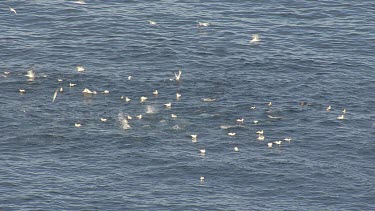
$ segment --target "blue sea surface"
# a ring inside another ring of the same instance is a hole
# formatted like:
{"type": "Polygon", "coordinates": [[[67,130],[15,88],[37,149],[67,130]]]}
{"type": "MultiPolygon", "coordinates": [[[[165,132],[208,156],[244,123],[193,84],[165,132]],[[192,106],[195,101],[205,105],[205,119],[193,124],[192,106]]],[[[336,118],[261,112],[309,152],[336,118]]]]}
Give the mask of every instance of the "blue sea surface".
{"type": "Polygon", "coordinates": [[[281,0],[259,1],[177,0],[119,1],[87,0],[85,5],[63,0],[50,1],[34,0],[2,1],[0,14],[0,210],[358,210],[375,210],[375,68],[375,2],[370,0],[346,1],[313,1],[281,0]],[[264,130],[265,141],[258,141],[256,131],[264,130]],[[25,76],[29,70],[35,71],[36,76],[32,81],[25,76]],[[259,35],[260,42],[249,43],[255,33],[259,35]],[[85,87],[99,94],[82,94],[85,87]],[[198,27],[198,22],[210,22],[209,27],[198,27]],[[174,74],[182,70],[181,80],[176,81],[174,74]],[[76,66],[83,66],[86,71],[78,72],[76,66]],[[56,99],[52,102],[53,93],[59,88],[56,99]],[[149,99],[140,104],[141,95],[149,99]],[[156,21],[158,25],[150,25],[148,20],[156,21]],[[181,98],[177,101],[175,93],[181,93],[181,98]],[[120,96],[129,97],[131,101],[127,102],[120,96]],[[168,109],[163,105],[170,102],[172,106],[168,109]],[[193,134],[197,135],[197,142],[192,141],[193,134]],[[235,122],[243,117],[244,123],[235,122]],[[282,140],[281,146],[273,143],[282,140]],[[159,95],[151,94],[158,89],[159,95]],[[99,118],[108,118],[105,123],[99,118]]]}

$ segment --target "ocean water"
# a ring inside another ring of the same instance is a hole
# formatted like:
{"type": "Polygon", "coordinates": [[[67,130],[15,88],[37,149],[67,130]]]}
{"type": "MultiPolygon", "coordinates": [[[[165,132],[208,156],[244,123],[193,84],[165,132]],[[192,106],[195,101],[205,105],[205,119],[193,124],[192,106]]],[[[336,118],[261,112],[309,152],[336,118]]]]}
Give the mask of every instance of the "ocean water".
{"type": "Polygon", "coordinates": [[[240,0],[227,2],[215,0],[201,1],[170,0],[128,1],[89,1],[83,5],[67,1],[18,0],[2,2],[0,11],[0,161],[0,210],[375,210],[375,141],[375,94],[374,62],[375,42],[375,3],[369,0],[349,1],[250,1],[240,0]],[[268,149],[268,144],[288,137],[292,139],[290,143],[285,141],[268,149]],[[32,68],[36,74],[35,80],[28,80],[25,73],[32,68]],[[60,86],[64,89],[52,103],[52,95],[60,86]],[[249,43],[253,34],[259,34],[260,42],[249,43]],[[173,79],[179,69],[183,71],[180,82],[173,79]],[[264,130],[265,141],[257,140],[259,130],[264,130]],[[95,95],[81,93],[86,88],[97,91],[95,95]],[[198,22],[211,22],[209,27],[197,27],[198,22]],[[192,143],[191,134],[198,134],[197,143],[192,143]],[[344,108],[346,112],[342,121],[337,118],[344,108]],[[140,96],[149,97],[145,103],[139,103],[140,96]],[[85,68],[84,72],[76,71],[78,64],[85,68]],[[157,21],[158,26],[150,25],[147,20],[157,21]],[[156,89],[160,92],[156,97],[151,93],[156,89]],[[243,125],[235,121],[240,118],[244,118],[243,125]],[[126,103],[121,96],[132,98],[126,103]],[[9,11],[9,7],[16,9],[17,14],[9,11]],[[178,101],[175,96],[177,92],[182,95],[178,101]],[[236,136],[228,136],[227,132],[235,132],[236,136]],[[20,94],[18,89],[25,89],[26,93],[20,94]],[[101,122],[99,118],[108,118],[107,122],[101,122]],[[74,123],[81,123],[82,127],[76,128],[74,123]],[[173,107],[164,108],[170,101],[173,107]],[[199,149],[205,149],[207,153],[201,154],[199,149]],[[215,99],[205,103],[204,98],[215,99]],[[109,90],[110,94],[101,94],[105,90],[109,90]],[[125,122],[128,115],[134,118],[125,122]],[[143,118],[139,120],[135,117],[141,114],[143,118]],[[78,84],[70,88],[69,83],[78,84]]]}

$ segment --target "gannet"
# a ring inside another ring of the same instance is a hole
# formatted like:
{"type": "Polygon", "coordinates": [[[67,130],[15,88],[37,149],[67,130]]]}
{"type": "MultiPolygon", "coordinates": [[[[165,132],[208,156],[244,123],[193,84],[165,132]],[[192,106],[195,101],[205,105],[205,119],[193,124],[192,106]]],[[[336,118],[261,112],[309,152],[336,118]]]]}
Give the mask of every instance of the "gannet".
{"type": "Polygon", "coordinates": [[[75,127],[80,127],[83,126],[79,123],[75,123],[75,127]]]}
{"type": "Polygon", "coordinates": [[[235,136],[237,134],[233,132],[229,132],[228,135],[231,136],[235,136]]]}
{"type": "Polygon", "coordinates": [[[63,92],[63,87],[62,87],[58,90],[61,92],[63,92]]]}
{"type": "Polygon", "coordinates": [[[268,105],[270,108],[272,106],[272,102],[269,102],[268,105]]]}
{"type": "Polygon", "coordinates": [[[234,147],[235,152],[236,151],[239,151],[239,148],[238,147],[234,147]]]}
{"type": "Polygon", "coordinates": [[[171,108],[171,102],[170,102],[166,104],[163,105],[167,108],[171,108]]]}
{"type": "Polygon", "coordinates": [[[198,27],[206,27],[210,26],[210,23],[208,22],[198,22],[198,27]]]}
{"type": "Polygon", "coordinates": [[[192,139],[192,142],[197,142],[197,135],[191,135],[192,139]]]}
{"type": "Polygon", "coordinates": [[[236,122],[239,123],[244,123],[244,119],[242,117],[241,119],[237,119],[236,122]]]}
{"type": "Polygon", "coordinates": [[[157,22],[150,20],[148,20],[149,24],[152,25],[160,27],[159,26],[157,23],[157,22]]]}
{"type": "Polygon", "coordinates": [[[71,83],[70,82],[69,87],[73,87],[77,85],[73,83],[71,83]]]}
{"type": "Polygon", "coordinates": [[[203,183],[205,178],[206,177],[201,176],[200,178],[200,182],[203,183]]]}
{"type": "Polygon", "coordinates": [[[342,120],[344,119],[344,115],[341,115],[337,117],[337,119],[342,120]]]}
{"type": "Polygon", "coordinates": [[[178,74],[174,73],[175,77],[175,80],[178,81],[179,81],[182,73],[181,69],[180,71],[179,69],[178,74]]]}
{"type": "Polygon", "coordinates": [[[343,113],[345,114],[346,113],[346,109],[343,109],[342,112],[343,113]]]}
{"type": "Polygon", "coordinates": [[[176,99],[179,100],[181,96],[181,94],[177,93],[176,94],[176,99]]]}
{"type": "Polygon", "coordinates": [[[267,144],[269,149],[270,148],[271,148],[273,144],[274,143],[269,143],[267,144]]]}
{"type": "Polygon", "coordinates": [[[255,110],[256,108],[257,107],[254,106],[250,107],[252,110],[255,110]]]}
{"type": "Polygon", "coordinates": [[[171,114],[172,119],[173,118],[177,118],[177,115],[173,114],[171,114]]]}
{"type": "MultiPolygon", "coordinates": [[[[126,102],[130,102],[132,100],[130,98],[126,97],[125,100],[126,102]]],[[[142,103],[142,98],[141,101],[142,103]]]]}
{"type": "Polygon", "coordinates": [[[100,118],[101,122],[106,122],[108,120],[105,118],[100,118]]]}
{"type": "Polygon", "coordinates": [[[260,41],[259,35],[257,34],[253,34],[252,36],[252,40],[251,38],[250,43],[256,43],[260,41]]]}
{"type": "Polygon", "coordinates": [[[261,135],[259,135],[257,139],[261,141],[263,141],[265,138],[265,136],[261,135]]]}
{"type": "Polygon", "coordinates": [[[130,120],[132,120],[132,117],[129,115],[127,115],[127,119],[130,120]]]}
{"type": "Polygon", "coordinates": [[[9,10],[15,14],[17,14],[16,10],[14,8],[10,7],[9,6],[9,10]]]}
{"type": "Polygon", "coordinates": [[[144,96],[142,96],[141,98],[140,96],[140,101],[141,103],[145,102],[148,98],[144,96]]]}
{"type": "Polygon", "coordinates": [[[107,90],[106,90],[101,93],[105,94],[107,94],[111,93],[107,90]]]}
{"type": "Polygon", "coordinates": [[[329,105],[326,109],[327,112],[331,110],[331,106],[329,105]]]}
{"type": "Polygon", "coordinates": [[[153,93],[153,95],[158,95],[158,90],[154,90],[153,93]]]}
{"type": "Polygon", "coordinates": [[[282,140],[289,142],[291,142],[292,139],[290,138],[285,138],[282,140]]]}
{"type": "Polygon", "coordinates": [[[78,72],[82,72],[86,70],[85,69],[83,66],[76,66],[76,68],[78,72]]]}
{"type": "Polygon", "coordinates": [[[62,82],[64,80],[61,79],[57,79],[58,82],[62,82]]]}
{"type": "Polygon", "coordinates": [[[132,76],[128,76],[128,80],[131,80],[132,78],[132,76]]]}
{"type": "Polygon", "coordinates": [[[142,119],[142,115],[137,115],[137,117],[136,115],[137,119],[140,119],[138,120],[142,119]]]}
{"type": "Polygon", "coordinates": [[[272,143],[275,143],[273,144],[281,145],[282,141],[276,141],[272,143]]]}
{"type": "Polygon", "coordinates": [[[256,124],[260,121],[257,120],[254,120],[253,123],[256,124]]]}
{"type": "Polygon", "coordinates": [[[263,135],[264,133],[264,131],[262,129],[261,131],[257,131],[256,134],[258,134],[263,135]]]}
{"type": "Polygon", "coordinates": [[[201,154],[205,154],[206,152],[206,150],[205,149],[201,149],[199,150],[201,154]]]}
{"type": "Polygon", "coordinates": [[[20,94],[21,93],[25,93],[26,92],[25,89],[19,89],[20,94]]]}

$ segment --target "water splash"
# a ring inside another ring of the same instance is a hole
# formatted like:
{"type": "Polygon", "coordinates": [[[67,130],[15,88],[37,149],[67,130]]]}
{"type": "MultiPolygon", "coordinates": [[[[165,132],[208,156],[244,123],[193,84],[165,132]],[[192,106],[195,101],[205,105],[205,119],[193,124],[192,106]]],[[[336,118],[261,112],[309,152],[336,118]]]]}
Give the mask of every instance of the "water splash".
{"type": "Polygon", "coordinates": [[[118,115],[118,120],[121,125],[123,129],[130,129],[131,127],[128,122],[127,117],[126,119],[127,115],[124,115],[121,111],[118,115]]]}
{"type": "Polygon", "coordinates": [[[157,112],[156,108],[155,107],[151,105],[147,105],[146,108],[146,113],[148,114],[152,114],[157,112]]]}

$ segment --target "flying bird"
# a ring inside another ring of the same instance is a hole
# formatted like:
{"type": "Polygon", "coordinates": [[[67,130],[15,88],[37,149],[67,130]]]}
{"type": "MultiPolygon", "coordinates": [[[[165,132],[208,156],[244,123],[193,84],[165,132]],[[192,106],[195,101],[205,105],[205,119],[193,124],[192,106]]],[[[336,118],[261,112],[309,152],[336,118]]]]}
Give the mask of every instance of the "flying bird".
{"type": "Polygon", "coordinates": [[[17,14],[16,10],[14,8],[10,7],[9,6],[9,10],[15,14],[17,14]]]}
{"type": "Polygon", "coordinates": [[[54,102],[57,96],[57,94],[59,90],[60,89],[56,89],[56,91],[54,93],[52,102],[54,102]]]}

